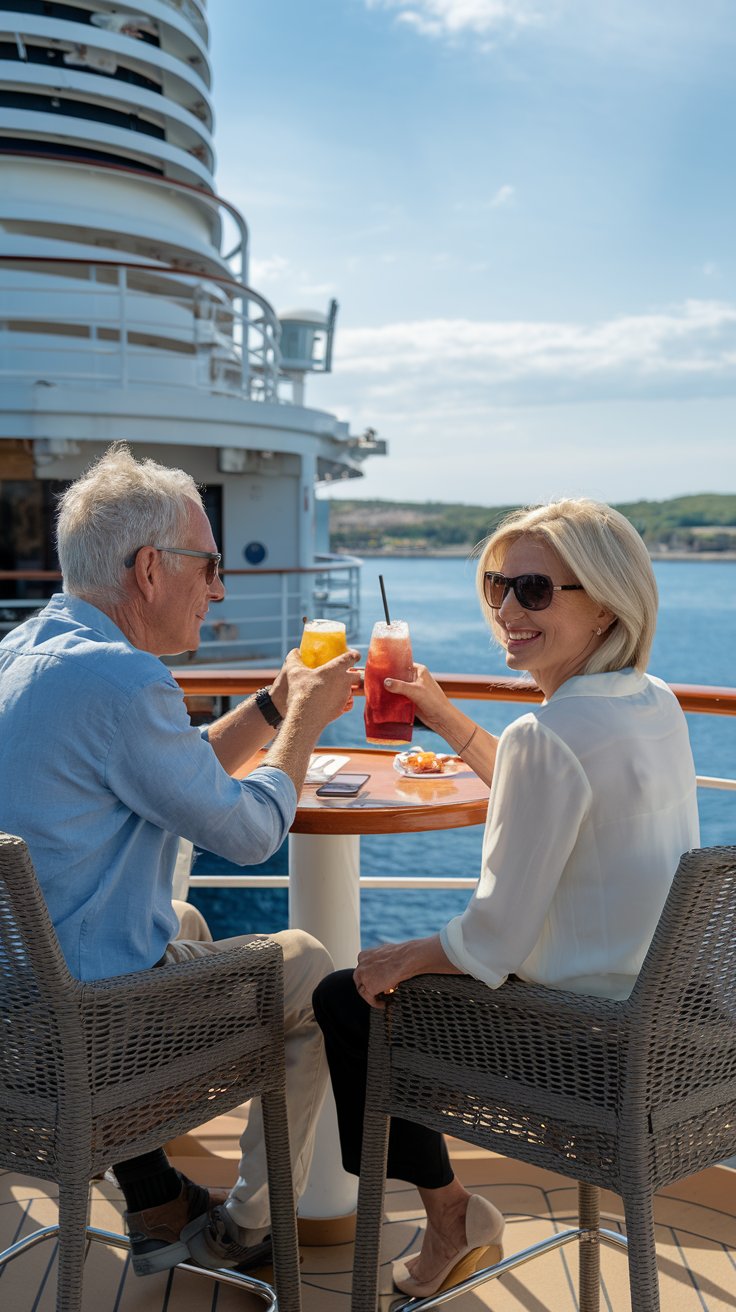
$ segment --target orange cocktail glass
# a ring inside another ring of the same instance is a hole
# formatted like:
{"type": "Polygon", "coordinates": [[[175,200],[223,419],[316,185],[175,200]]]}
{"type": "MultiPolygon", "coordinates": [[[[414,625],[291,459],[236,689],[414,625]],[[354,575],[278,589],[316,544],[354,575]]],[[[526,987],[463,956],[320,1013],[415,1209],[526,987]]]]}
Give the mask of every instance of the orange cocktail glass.
{"type": "Polygon", "coordinates": [[[317,619],[307,622],[304,627],[300,647],[300,654],[304,664],[311,668],[316,668],[347,651],[345,624],[338,621],[317,619]]]}
{"type": "Polygon", "coordinates": [[[405,621],[398,620],[390,623],[378,622],[374,625],[365,668],[364,686],[365,694],[365,719],[366,737],[369,742],[403,744],[411,742],[415,709],[414,704],[406,697],[387,691],[384,686],[384,679],[390,677],[410,682],[414,678],[413,662],[408,625],[405,621]]]}

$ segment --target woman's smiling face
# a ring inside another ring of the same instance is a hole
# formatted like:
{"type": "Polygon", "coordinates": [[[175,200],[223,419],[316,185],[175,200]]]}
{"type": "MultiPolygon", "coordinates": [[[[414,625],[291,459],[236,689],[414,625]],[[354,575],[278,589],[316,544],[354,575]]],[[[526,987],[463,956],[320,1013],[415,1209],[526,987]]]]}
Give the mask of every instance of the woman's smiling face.
{"type": "MultiPolygon", "coordinates": [[[[601,644],[614,617],[583,591],[554,592],[550,606],[540,611],[524,609],[510,588],[499,609],[492,611],[494,633],[506,652],[506,662],[510,669],[528,671],[548,698],[568,679],[579,673],[595,649],[601,644]]],[[[507,578],[529,573],[548,575],[554,584],[572,584],[578,581],[552,548],[541,539],[526,534],[511,544],[498,568],[507,578]]]]}

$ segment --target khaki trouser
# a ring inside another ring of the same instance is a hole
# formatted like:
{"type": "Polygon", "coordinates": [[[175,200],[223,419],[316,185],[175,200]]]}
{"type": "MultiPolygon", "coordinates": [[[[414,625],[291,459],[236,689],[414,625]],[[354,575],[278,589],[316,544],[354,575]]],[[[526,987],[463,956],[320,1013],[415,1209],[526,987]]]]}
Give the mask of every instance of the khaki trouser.
{"type": "MultiPolygon", "coordinates": [[[[331,957],[319,942],[304,931],[293,929],[269,936],[282,946],[284,958],[284,1001],[286,1096],[295,1197],[298,1201],[305,1189],[313,1152],[316,1123],[327,1085],[327,1068],[321,1032],[315,1020],[311,1001],[314,988],[333,968],[331,957]]],[[[227,1202],[228,1211],[237,1225],[244,1230],[265,1232],[269,1226],[269,1205],[265,1149],[260,1098],[253,1098],[246,1106],[246,1124],[240,1139],[241,1155],[238,1179],[227,1202]]],[[[247,942],[264,936],[251,934],[213,942],[204,938],[179,938],[169,945],[163,959],[168,962],[180,962],[247,942]]],[[[174,902],[182,930],[193,926],[185,911],[200,915],[193,907],[174,902]]],[[[209,933],[201,915],[194,923],[195,932],[209,933]]]]}

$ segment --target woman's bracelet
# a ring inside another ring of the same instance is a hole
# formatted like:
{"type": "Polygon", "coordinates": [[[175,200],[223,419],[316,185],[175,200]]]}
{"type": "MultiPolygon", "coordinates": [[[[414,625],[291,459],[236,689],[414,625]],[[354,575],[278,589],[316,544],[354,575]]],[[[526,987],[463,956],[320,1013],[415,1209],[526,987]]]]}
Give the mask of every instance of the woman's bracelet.
{"type": "Polygon", "coordinates": [[[472,742],[478,729],[478,725],[475,725],[468,739],[462,748],[458,750],[456,754],[462,758],[465,752],[472,742]]]}

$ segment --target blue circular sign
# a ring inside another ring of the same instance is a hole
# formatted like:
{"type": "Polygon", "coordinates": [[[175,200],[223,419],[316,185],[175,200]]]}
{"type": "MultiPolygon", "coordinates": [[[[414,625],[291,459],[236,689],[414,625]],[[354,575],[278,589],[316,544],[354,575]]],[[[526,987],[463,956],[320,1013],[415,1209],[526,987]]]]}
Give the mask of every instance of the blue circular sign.
{"type": "Polygon", "coordinates": [[[254,565],[259,565],[265,560],[267,553],[266,547],[261,542],[250,542],[245,547],[243,551],[244,557],[249,564],[254,565]]]}

